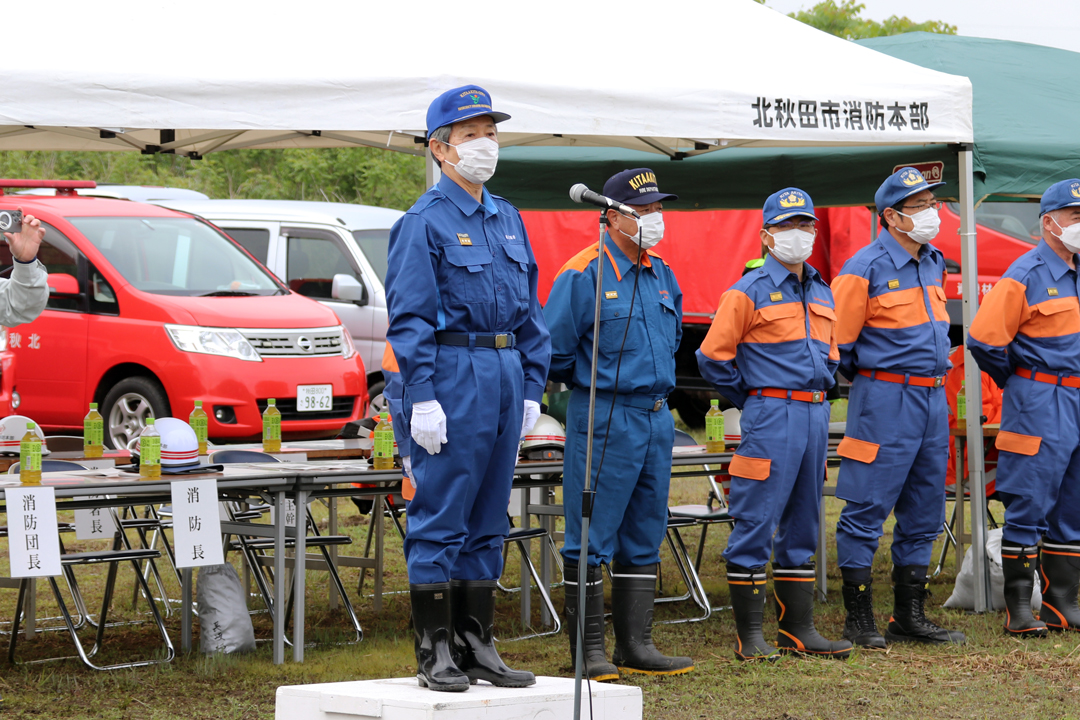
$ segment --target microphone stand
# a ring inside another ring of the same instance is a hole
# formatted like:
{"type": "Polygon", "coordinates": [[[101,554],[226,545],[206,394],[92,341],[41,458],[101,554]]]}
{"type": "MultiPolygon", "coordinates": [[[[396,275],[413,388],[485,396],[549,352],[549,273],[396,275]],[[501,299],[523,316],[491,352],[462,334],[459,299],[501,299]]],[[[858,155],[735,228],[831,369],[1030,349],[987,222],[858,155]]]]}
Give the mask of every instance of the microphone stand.
{"type": "Polygon", "coordinates": [[[585,647],[583,634],[587,591],[587,570],[589,527],[595,493],[592,489],[591,477],[594,437],[594,426],[600,319],[603,288],[602,283],[604,267],[606,227],[608,223],[605,210],[599,219],[599,239],[591,364],[591,377],[589,397],[585,479],[582,500],[580,551],[578,562],[578,603],[575,633],[577,637],[577,649],[575,665],[574,720],[581,720],[581,694],[583,675],[585,647]]]}

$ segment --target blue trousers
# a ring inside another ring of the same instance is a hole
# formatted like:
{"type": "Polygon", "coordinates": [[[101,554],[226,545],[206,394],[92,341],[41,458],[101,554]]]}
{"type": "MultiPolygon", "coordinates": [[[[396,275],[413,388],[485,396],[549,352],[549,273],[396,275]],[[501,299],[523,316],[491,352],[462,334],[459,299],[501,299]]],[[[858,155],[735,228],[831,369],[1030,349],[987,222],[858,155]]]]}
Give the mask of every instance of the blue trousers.
{"type": "Polygon", "coordinates": [[[857,375],[852,383],[848,406],[847,437],[877,447],[876,457],[871,463],[850,457],[850,452],[842,451],[836,496],[847,501],[837,526],[838,564],[843,568],[870,568],[886,521],[891,511],[895,516],[892,550],[893,563],[898,566],[925,566],[929,564],[934,541],[941,531],[945,510],[945,480],[948,455],[948,414],[944,387],[930,388],[899,384],[857,375]]]}
{"type": "MultiPolygon", "coordinates": [[[[784,399],[752,396],[746,401],[740,421],[743,439],[736,452],[740,458],[768,459],[768,475],[761,480],[737,475],[738,461],[733,462],[730,497],[730,513],[736,520],[723,555],[729,563],[752,569],[762,567],[773,558],[777,567],[797,567],[809,562],[817,550],[821,496],[825,476],[830,408],[828,403],[814,404],[784,399]]],[[[754,466],[764,475],[765,465],[759,461],[754,466]]]]}
{"type": "MultiPolygon", "coordinates": [[[[412,470],[416,486],[415,496],[408,506],[406,536],[404,546],[410,583],[419,584],[463,580],[497,580],[501,575],[503,542],[509,531],[507,509],[518,451],[523,413],[523,373],[518,352],[512,349],[470,348],[440,345],[433,379],[435,394],[447,418],[447,442],[438,454],[432,455],[409,438],[412,470]]],[[[411,418],[412,404],[406,387],[402,413],[411,418]]]]}
{"type": "MultiPolygon", "coordinates": [[[[657,412],[652,411],[653,396],[619,396],[615,401],[609,434],[607,422],[612,400],[611,394],[598,392],[594,422],[594,443],[591,485],[596,493],[588,540],[588,565],[595,566],[615,560],[623,566],[641,566],[659,562],[659,547],[666,533],[668,499],[674,438],[674,420],[665,403],[657,412]],[[601,454],[604,458],[601,474],[597,477],[601,454]],[[604,442],[610,436],[605,453],[604,442]]],[[[571,395],[567,413],[567,435],[564,464],[563,499],[565,518],[565,537],[562,552],[566,560],[578,563],[581,550],[581,503],[585,477],[589,390],[576,388],[571,395]]]]}
{"type": "Polygon", "coordinates": [[[1080,543],[1080,390],[1031,380],[1014,375],[1007,382],[1003,397],[1001,435],[998,440],[999,453],[997,492],[1006,507],[1004,541],[1023,546],[1034,546],[1044,534],[1054,543],[1080,543]],[[1036,454],[1025,454],[1034,448],[1009,443],[1005,432],[1041,438],[1036,454]],[[1018,452],[1004,450],[1010,446],[1018,452]]]}

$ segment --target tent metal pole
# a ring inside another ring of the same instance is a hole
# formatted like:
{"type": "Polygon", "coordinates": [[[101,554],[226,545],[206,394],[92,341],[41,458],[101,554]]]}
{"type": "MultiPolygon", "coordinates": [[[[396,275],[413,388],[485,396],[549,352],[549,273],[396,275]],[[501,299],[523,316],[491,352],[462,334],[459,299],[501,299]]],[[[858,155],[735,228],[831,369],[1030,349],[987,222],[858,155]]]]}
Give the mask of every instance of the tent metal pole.
{"type": "Polygon", "coordinates": [[[439,181],[441,177],[441,171],[439,167],[435,162],[433,155],[429,151],[424,153],[425,159],[425,187],[430,188],[436,185],[439,181]]]}
{"type": "MultiPolygon", "coordinates": [[[[989,563],[986,554],[987,532],[987,502],[985,488],[983,430],[981,420],[982,413],[981,372],[969,351],[965,347],[965,388],[968,423],[966,433],[968,469],[968,485],[970,496],[973,568],[974,574],[974,608],[976,612],[987,612],[991,607],[989,563]]],[[[962,254],[962,305],[965,342],[972,321],[978,308],[979,292],[976,230],[973,183],[973,144],[965,143],[958,146],[960,203],[960,230],[962,254]]],[[[961,500],[959,486],[957,502],[961,500]]]]}

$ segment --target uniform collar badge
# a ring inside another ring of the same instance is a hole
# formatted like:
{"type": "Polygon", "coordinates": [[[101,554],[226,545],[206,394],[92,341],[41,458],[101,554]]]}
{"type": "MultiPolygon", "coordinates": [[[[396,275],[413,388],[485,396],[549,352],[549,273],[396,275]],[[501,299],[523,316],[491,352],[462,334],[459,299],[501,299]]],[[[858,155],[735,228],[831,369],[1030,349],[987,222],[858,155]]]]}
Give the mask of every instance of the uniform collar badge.
{"type": "Polygon", "coordinates": [[[466,246],[471,246],[472,242],[469,234],[457,233],[457,237],[461,245],[466,246]]]}
{"type": "Polygon", "coordinates": [[[617,299],[618,295],[617,291],[606,291],[605,294],[605,298],[608,299],[617,299]]]}
{"type": "Polygon", "coordinates": [[[1048,288],[1048,295],[1053,297],[1058,295],[1059,294],[1057,288],[1053,287],[1049,287],[1051,288],[1048,288]]]}
{"type": "Polygon", "coordinates": [[[888,289],[894,290],[899,288],[899,279],[893,279],[888,282],[888,289]]]}
{"type": "Polygon", "coordinates": [[[781,292],[774,292],[770,294],[770,300],[774,302],[780,302],[783,298],[781,292]]]}

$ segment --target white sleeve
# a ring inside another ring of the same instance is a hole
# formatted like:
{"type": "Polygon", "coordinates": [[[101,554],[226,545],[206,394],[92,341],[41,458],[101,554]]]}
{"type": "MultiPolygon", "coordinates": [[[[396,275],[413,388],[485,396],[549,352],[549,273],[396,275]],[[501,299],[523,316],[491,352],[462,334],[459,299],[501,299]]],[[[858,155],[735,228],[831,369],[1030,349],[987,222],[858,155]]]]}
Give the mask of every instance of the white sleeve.
{"type": "Polygon", "coordinates": [[[48,275],[43,264],[38,260],[28,264],[15,261],[10,280],[0,279],[0,325],[11,327],[35,320],[45,308],[49,295],[47,280],[48,275]]]}

